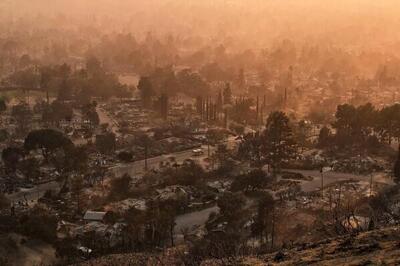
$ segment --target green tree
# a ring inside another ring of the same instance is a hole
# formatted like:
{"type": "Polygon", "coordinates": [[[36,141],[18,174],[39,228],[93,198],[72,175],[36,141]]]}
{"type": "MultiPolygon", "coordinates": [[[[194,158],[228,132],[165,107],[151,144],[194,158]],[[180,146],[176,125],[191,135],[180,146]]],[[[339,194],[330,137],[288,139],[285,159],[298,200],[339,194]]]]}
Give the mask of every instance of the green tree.
{"type": "Polygon", "coordinates": [[[70,265],[68,264],[76,263],[80,256],[81,255],[79,251],[76,247],[78,246],[79,242],[77,239],[74,239],[70,237],[66,237],[68,238],[64,238],[57,241],[54,246],[56,250],[57,256],[62,261],[59,261],[63,264],[70,265]]]}
{"type": "Polygon", "coordinates": [[[177,212],[177,202],[173,200],[168,200],[163,202],[156,200],[150,200],[146,202],[147,208],[146,216],[147,226],[150,230],[150,236],[151,244],[155,246],[159,246],[164,245],[168,242],[174,246],[173,231],[175,224],[175,219],[177,212]]]}
{"type": "Polygon", "coordinates": [[[42,118],[44,121],[57,124],[62,120],[70,121],[72,119],[73,115],[73,110],[71,106],[61,101],[56,100],[52,102],[50,106],[46,105],[45,106],[43,111],[42,118]]]}
{"type": "Polygon", "coordinates": [[[295,135],[296,141],[301,149],[305,148],[311,145],[309,138],[311,131],[311,125],[307,122],[309,121],[302,120],[298,122],[295,128],[295,135]]]}
{"type": "Polygon", "coordinates": [[[198,184],[202,182],[202,179],[205,175],[204,169],[195,161],[190,159],[188,159],[184,161],[180,167],[176,166],[176,171],[173,172],[171,179],[171,185],[174,184],[185,185],[187,186],[194,185],[198,184]]]}
{"type": "Polygon", "coordinates": [[[24,54],[19,58],[19,62],[18,63],[21,68],[25,68],[32,64],[33,62],[33,61],[29,55],[28,54],[24,54]]]}
{"type": "Polygon", "coordinates": [[[177,214],[178,206],[178,202],[171,200],[167,201],[165,201],[160,204],[160,212],[158,225],[159,223],[161,234],[165,240],[169,239],[170,241],[171,246],[174,246],[174,233],[175,219],[177,214]]]}
{"type": "Polygon", "coordinates": [[[322,148],[326,147],[329,145],[333,145],[332,140],[332,135],[331,131],[328,127],[324,126],[325,127],[322,127],[319,133],[318,140],[318,146],[322,148]]]}
{"type": "Polygon", "coordinates": [[[179,72],[178,72],[177,76],[178,82],[179,82],[181,91],[185,94],[192,97],[204,96],[209,94],[209,90],[210,88],[208,83],[204,81],[200,75],[199,74],[188,69],[185,69],[179,72]]]}
{"type": "Polygon", "coordinates": [[[6,101],[4,98],[0,98],[0,113],[2,113],[6,111],[7,110],[7,106],[6,101]]]}
{"type": "Polygon", "coordinates": [[[94,103],[89,103],[91,104],[86,105],[82,108],[82,112],[86,120],[88,120],[90,124],[90,127],[93,128],[99,125],[100,121],[100,119],[96,110],[96,107],[94,103]]]}
{"type": "Polygon", "coordinates": [[[210,156],[210,146],[214,146],[216,145],[224,139],[224,133],[221,132],[221,131],[214,129],[208,129],[206,133],[206,136],[208,149],[207,154],[209,158],[210,156]]]}
{"type": "Polygon", "coordinates": [[[356,115],[356,109],[354,106],[347,104],[342,104],[344,105],[339,105],[337,106],[337,110],[335,114],[335,123],[334,121],[333,126],[337,131],[337,136],[343,138],[343,140],[348,140],[346,141],[351,142],[351,138],[353,129],[353,125],[355,125],[356,115]]]}
{"type": "Polygon", "coordinates": [[[216,104],[217,112],[220,113],[223,111],[223,98],[222,93],[223,92],[219,91],[217,98],[216,104]]]}
{"type": "Polygon", "coordinates": [[[210,64],[205,64],[200,70],[200,74],[209,82],[216,82],[214,81],[222,82],[227,80],[231,80],[233,79],[233,75],[231,74],[229,70],[222,69],[220,65],[217,64],[219,63],[208,63],[210,64]]]}
{"type": "Polygon", "coordinates": [[[232,104],[232,92],[230,86],[230,85],[231,84],[227,83],[223,91],[223,101],[224,105],[232,104]]]}
{"type": "Polygon", "coordinates": [[[381,141],[385,142],[390,144],[394,138],[400,138],[400,104],[396,104],[384,107],[378,112],[376,121],[375,130],[380,137],[381,141]]]}
{"type": "Polygon", "coordinates": [[[16,72],[12,74],[10,78],[12,82],[19,86],[23,88],[37,88],[39,84],[40,78],[40,77],[36,72],[34,68],[26,68],[28,69],[21,70],[16,72]]]}
{"type": "Polygon", "coordinates": [[[30,157],[32,158],[27,158],[21,161],[20,162],[18,166],[19,170],[24,174],[26,178],[31,179],[35,179],[39,177],[40,175],[40,166],[39,161],[34,157],[30,157]]]}
{"type": "Polygon", "coordinates": [[[103,68],[100,61],[95,57],[91,57],[87,59],[86,66],[87,72],[89,76],[95,76],[103,74],[104,72],[103,68]]]}
{"type": "Polygon", "coordinates": [[[47,66],[46,67],[42,67],[40,70],[40,88],[45,89],[47,90],[47,94],[48,92],[48,86],[53,75],[53,71],[52,71],[51,67],[47,66]]]}
{"type": "Polygon", "coordinates": [[[17,131],[21,134],[24,134],[26,131],[32,119],[33,114],[28,104],[24,103],[19,104],[12,107],[11,116],[15,119],[19,130],[17,131]]]}
{"type": "Polygon", "coordinates": [[[9,208],[10,206],[10,202],[6,196],[2,193],[0,193],[0,214],[2,210],[5,210],[9,208]]]}
{"type": "Polygon", "coordinates": [[[133,153],[129,151],[121,151],[123,152],[119,152],[117,156],[119,160],[123,161],[124,162],[131,162],[133,159],[133,153]]]}
{"type": "Polygon", "coordinates": [[[116,148],[116,137],[114,133],[110,132],[105,134],[99,135],[96,136],[95,144],[98,151],[105,154],[109,154],[114,152],[116,148]]]}
{"type": "Polygon", "coordinates": [[[262,243],[263,242],[272,241],[273,236],[274,232],[273,233],[274,225],[273,227],[274,219],[274,214],[275,202],[271,194],[266,193],[258,200],[257,215],[254,223],[252,226],[252,233],[254,236],[258,236],[262,243]]]}
{"type": "Polygon", "coordinates": [[[127,224],[127,232],[126,237],[128,238],[127,240],[127,244],[131,249],[136,250],[140,248],[144,241],[144,237],[142,233],[144,230],[147,221],[146,218],[146,212],[132,207],[124,214],[124,218],[127,224]]]}
{"type": "Polygon", "coordinates": [[[280,172],[281,168],[282,162],[295,158],[296,152],[297,152],[296,145],[290,123],[289,119],[284,112],[277,111],[270,114],[267,120],[266,128],[261,137],[261,144],[264,156],[268,163],[273,167],[274,173],[280,172]]]}
{"type": "Polygon", "coordinates": [[[251,123],[255,124],[256,122],[256,118],[257,114],[256,111],[252,110],[251,107],[254,106],[254,102],[252,98],[249,98],[245,99],[243,98],[235,102],[230,110],[230,117],[238,123],[242,123],[247,124],[251,122],[251,123]]]}
{"type": "Polygon", "coordinates": [[[8,171],[15,172],[18,164],[24,156],[24,154],[23,150],[17,147],[8,147],[2,150],[2,159],[4,163],[7,172],[8,171]]]}
{"type": "Polygon", "coordinates": [[[152,98],[154,95],[155,94],[150,80],[149,77],[141,77],[138,84],[138,90],[140,91],[141,101],[142,99],[142,104],[144,108],[150,108],[152,103],[152,98]]]}
{"type": "Polygon", "coordinates": [[[251,162],[257,164],[255,165],[260,165],[261,161],[261,153],[262,149],[261,144],[261,138],[260,134],[258,132],[254,133],[249,133],[243,136],[240,142],[238,150],[238,156],[243,159],[249,160],[251,162]]]}
{"type": "Polygon", "coordinates": [[[41,149],[44,157],[47,159],[49,158],[50,154],[58,149],[66,149],[74,145],[71,140],[61,132],[51,129],[41,129],[39,130],[35,130],[30,132],[26,138],[25,137],[24,146],[25,150],[29,151],[39,149],[41,149]]]}
{"type": "Polygon", "coordinates": [[[132,179],[131,178],[128,174],[126,174],[122,176],[111,180],[109,195],[109,198],[113,200],[120,200],[125,199],[128,195],[130,191],[130,183],[132,179]]]}
{"type": "Polygon", "coordinates": [[[60,85],[60,87],[58,91],[57,100],[62,101],[62,102],[67,101],[72,99],[72,90],[71,85],[70,85],[68,80],[66,79],[67,78],[63,79],[60,85]]]}
{"type": "Polygon", "coordinates": [[[84,181],[81,175],[76,175],[71,181],[71,193],[72,197],[76,203],[77,205],[77,211],[80,212],[81,210],[82,204],[81,199],[82,201],[82,191],[84,187],[84,181]]]}
{"type": "Polygon", "coordinates": [[[161,93],[161,95],[159,96],[157,101],[155,101],[155,108],[159,113],[162,119],[167,119],[168,115],[169,103],[169,98],[167,94],[165,93],[161,93]]]}
{"type": "Polygon", "coordinates": [[[231,171],[232,169],[232,160],[231,160],[229,151],[226,145],[227,144],[219,144],[218,143],[217,148],[213,156],[215,158],[218,165],[218,171],[221,173],[226,173],[231,171]]]}
{"type": "Polygon", "coordinates": [[[220,209],[220,213],[224,218],[224,220],[234,223],[234,221],[239,219],[243,208],[244,208],[245,204],[245,199],[241,194],[237,193],[225,192],[218,198],[217,203],[217,204],[220,209]]]}
{"type": "Polygon", "coordinates": [[[0,142],[3,142],[7,140],[8,138],[9,140],[10,135],[8,131],[5,129],[0,129],[0,142]]]}
{"type": "MultiPolygon", "coordinates": [[[[372,132],[376,124],[377,113],[372,105],[370,103],[356,107],[348,104],[338,105],[337,110],[335,114],[335,121],[332,126],[336,129],[336,144],[342,148],[348,146],[358,146],[359,148],[363,146],[367,138],[372,132]]],[[[389,122],[388,128],[391,129],[392,127],[392,122],[393,118],[383,122],[382,129],[385,129],[388,122],[389,122]]],[[[392,113],[392,109],[390,108],[382,112],[389,111],[386,113],[390,114],[386,119],[390,118],[392,113]]],[[[393,134],[392,130],[390,133],[393,134]]]]}
{"type": "Polygon", "coordinates": [[[55,155],[52,161],[60,172],[65,173],[69,173],[73,172],[78,173],[85,173],[88,168],[88,151],[86,146],[80,146],[76,147],[71,145],[72,146],[66,146],[55,155]]]}
{"type": "Polygon", "coordinates": [[[57,239],[57,218],[53,215],[49,213],[49,210],[37,205],[31,209],[28,213],[22,216],[20,220],[21,231],[30,237],[40,239],[47,242],[52,243],[57,239]]]}
{"type": "Polygon", "coordinates": [[[254,191],[258,189],[263,189],[266,185],[272,181],[266,174],[262,169],[253,169],[255,170],[251,170],[249,173],[242,175],[238,176],[235,180],[232,185],[232,189],[237,189],[247,191],[254,191]]]}

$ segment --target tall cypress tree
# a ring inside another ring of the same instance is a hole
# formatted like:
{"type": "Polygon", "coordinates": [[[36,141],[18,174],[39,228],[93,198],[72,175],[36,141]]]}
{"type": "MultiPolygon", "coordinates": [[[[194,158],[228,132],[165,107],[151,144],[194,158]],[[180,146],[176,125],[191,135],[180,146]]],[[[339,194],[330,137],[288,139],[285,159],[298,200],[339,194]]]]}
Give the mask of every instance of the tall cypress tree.
{"type": "Polygon", "coordinates": [[[152,99],[153,95],[154,97],[154,93],[152,85],[150,79],[147,77],[141,77],[138,86],[140,93],[143,107],[145,108],[149,108],[151,107],[152,99]]]}

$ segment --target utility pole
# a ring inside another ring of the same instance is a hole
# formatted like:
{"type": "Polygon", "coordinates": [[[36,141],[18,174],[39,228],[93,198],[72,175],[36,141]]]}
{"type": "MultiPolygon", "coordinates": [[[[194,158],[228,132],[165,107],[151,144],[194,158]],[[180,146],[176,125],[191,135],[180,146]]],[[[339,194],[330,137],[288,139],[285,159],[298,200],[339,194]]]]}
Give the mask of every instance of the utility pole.
{"type": "Polygon", "coordinates": [[[216,121],[217,119],[217,105],[215,104],[213,104],[213,112],[214,110],[213,116],[213,120],[216,121]]]}
{"type": "Polygon", "coordinates": [[[321,196],[323,200],[324,197],[324,179],[323,172],[323,168],[322,166],[320,170],[321,178],[321,196]]]}
{"type": "Polygon", "coordinates": [[[353,104],[354,98],[354,89],[352,86],[351,91],[351,99],[350,103],[353,104]]]}
{"type": "Polygon", "coordinates": [[[284,93],[284,108],[286,111],[287,103],[287,89],[285,86],[284,93]]]}
{"type": "Polygon", "coordinates": [[[29,88],[25,91],[26,93],[27,104],[29,105],[30,98],[29,95],[29,88]]]}
{"type": "Polygon", "coordinates": [[[210,157],[210,135],[207,131],[207,146],[208,150],[207,155],[209,159],[210,157]]]}
{"type": "Polygon", "coordinates": [[[264,123],[263,118],[264,120],[264,116],[266,109],[266,96],[264,93],[263,98],[263,102],[261,112],[261,118],[260,120],[262,125],[264,123]]]}
{"type": "Polygon", "coordinates": [[[373,183],[373,176],[371,172],[370,177],[370,194],[369,192],[370,195],[368,196],[372,197],[372,193],[373,183]]]}
{"type": "Polygon", "coordinates": [[[228,110],[229,109],[225,108],[224,113],[224,127],[227,128],[228,126],[228,110]]]}
{"type": "Polygon", "coordinates": [[[145,170],[147,173],[148,167],[147,159],[148,155],[148,145],[146,141],[145,146],[145,170]]]}
{"type": "Polygon", "coordinates": [[[214,119],[213,120],[214,110],[214,104],[213,104],[211,96],[209,96],[209,103],[210,107],[208,108],[210,108],[209,112],[209,116],[210,116],[209,120],[213,121],[214,119]]]}
{"type": "Polygon", "coordinates": [[[205,106],[205,118],[206,122],[208,122],[209,114],[209,109],[208,100],[208,96],[206,97],[205,106]]]}
{"type": "Polygon", "coordinates": [[[258,131],[259,128],[259,112],[260,114],[259,105],[259,97],[257,94],[256,103],[256,125],[258,131]]]}
{"type": "Polygon", "coordinates": [[[275,226],[275,204],[272,209],[272,228],[271,232],[272,230],[271,234],[272,232],[271,239],[271,248],[272,250],[274,246],[275,226]]]}

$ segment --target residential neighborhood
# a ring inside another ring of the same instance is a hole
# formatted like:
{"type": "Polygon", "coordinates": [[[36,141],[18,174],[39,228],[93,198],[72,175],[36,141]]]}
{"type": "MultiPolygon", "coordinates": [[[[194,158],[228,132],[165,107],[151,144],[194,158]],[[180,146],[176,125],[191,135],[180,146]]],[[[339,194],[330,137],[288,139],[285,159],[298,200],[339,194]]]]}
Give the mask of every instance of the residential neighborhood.
{"type": "Polygon", "coordinates": [[[400,80],[398,3],[352,0],[326,4],[321,1],[262,1],[258,0],[212,1],[151,0],[147,1],[86,1],[14,0],[0,4],[0,265],[312,265],[399,265],[400,257],[394,246],[399,246],[397,232],[400,221],[400,107],[399,94],[400,80]]]}

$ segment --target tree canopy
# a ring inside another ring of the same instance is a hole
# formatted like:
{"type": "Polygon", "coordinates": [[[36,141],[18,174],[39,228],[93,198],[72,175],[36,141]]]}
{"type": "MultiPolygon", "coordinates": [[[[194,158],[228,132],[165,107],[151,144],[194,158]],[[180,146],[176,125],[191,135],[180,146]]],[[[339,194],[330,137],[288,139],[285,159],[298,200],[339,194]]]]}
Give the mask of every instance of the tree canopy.
{"type": "Polygon", "coordinates": [[[51,152],[57,149],[62,148],[66,148],[73,145],[72,141],[69,138],[59,131],[51,129],[42,129],[38,130],[31,131],[25,139],[24,144],[24,148],[28,151],[39,149],[45,150],[47,152],[51,152]]]}
{"type": "Polygon", "coordinates": [[[279,171],[282,163],[285,160],[293,159],[297,151],[292,129],[289,122],[289,119],[284,112],[277,111],[270,114],[267,120],[266,128],[261,137],[261,144],[264,156],[268,163],[270,163],[275,171],[279,171]]]}

